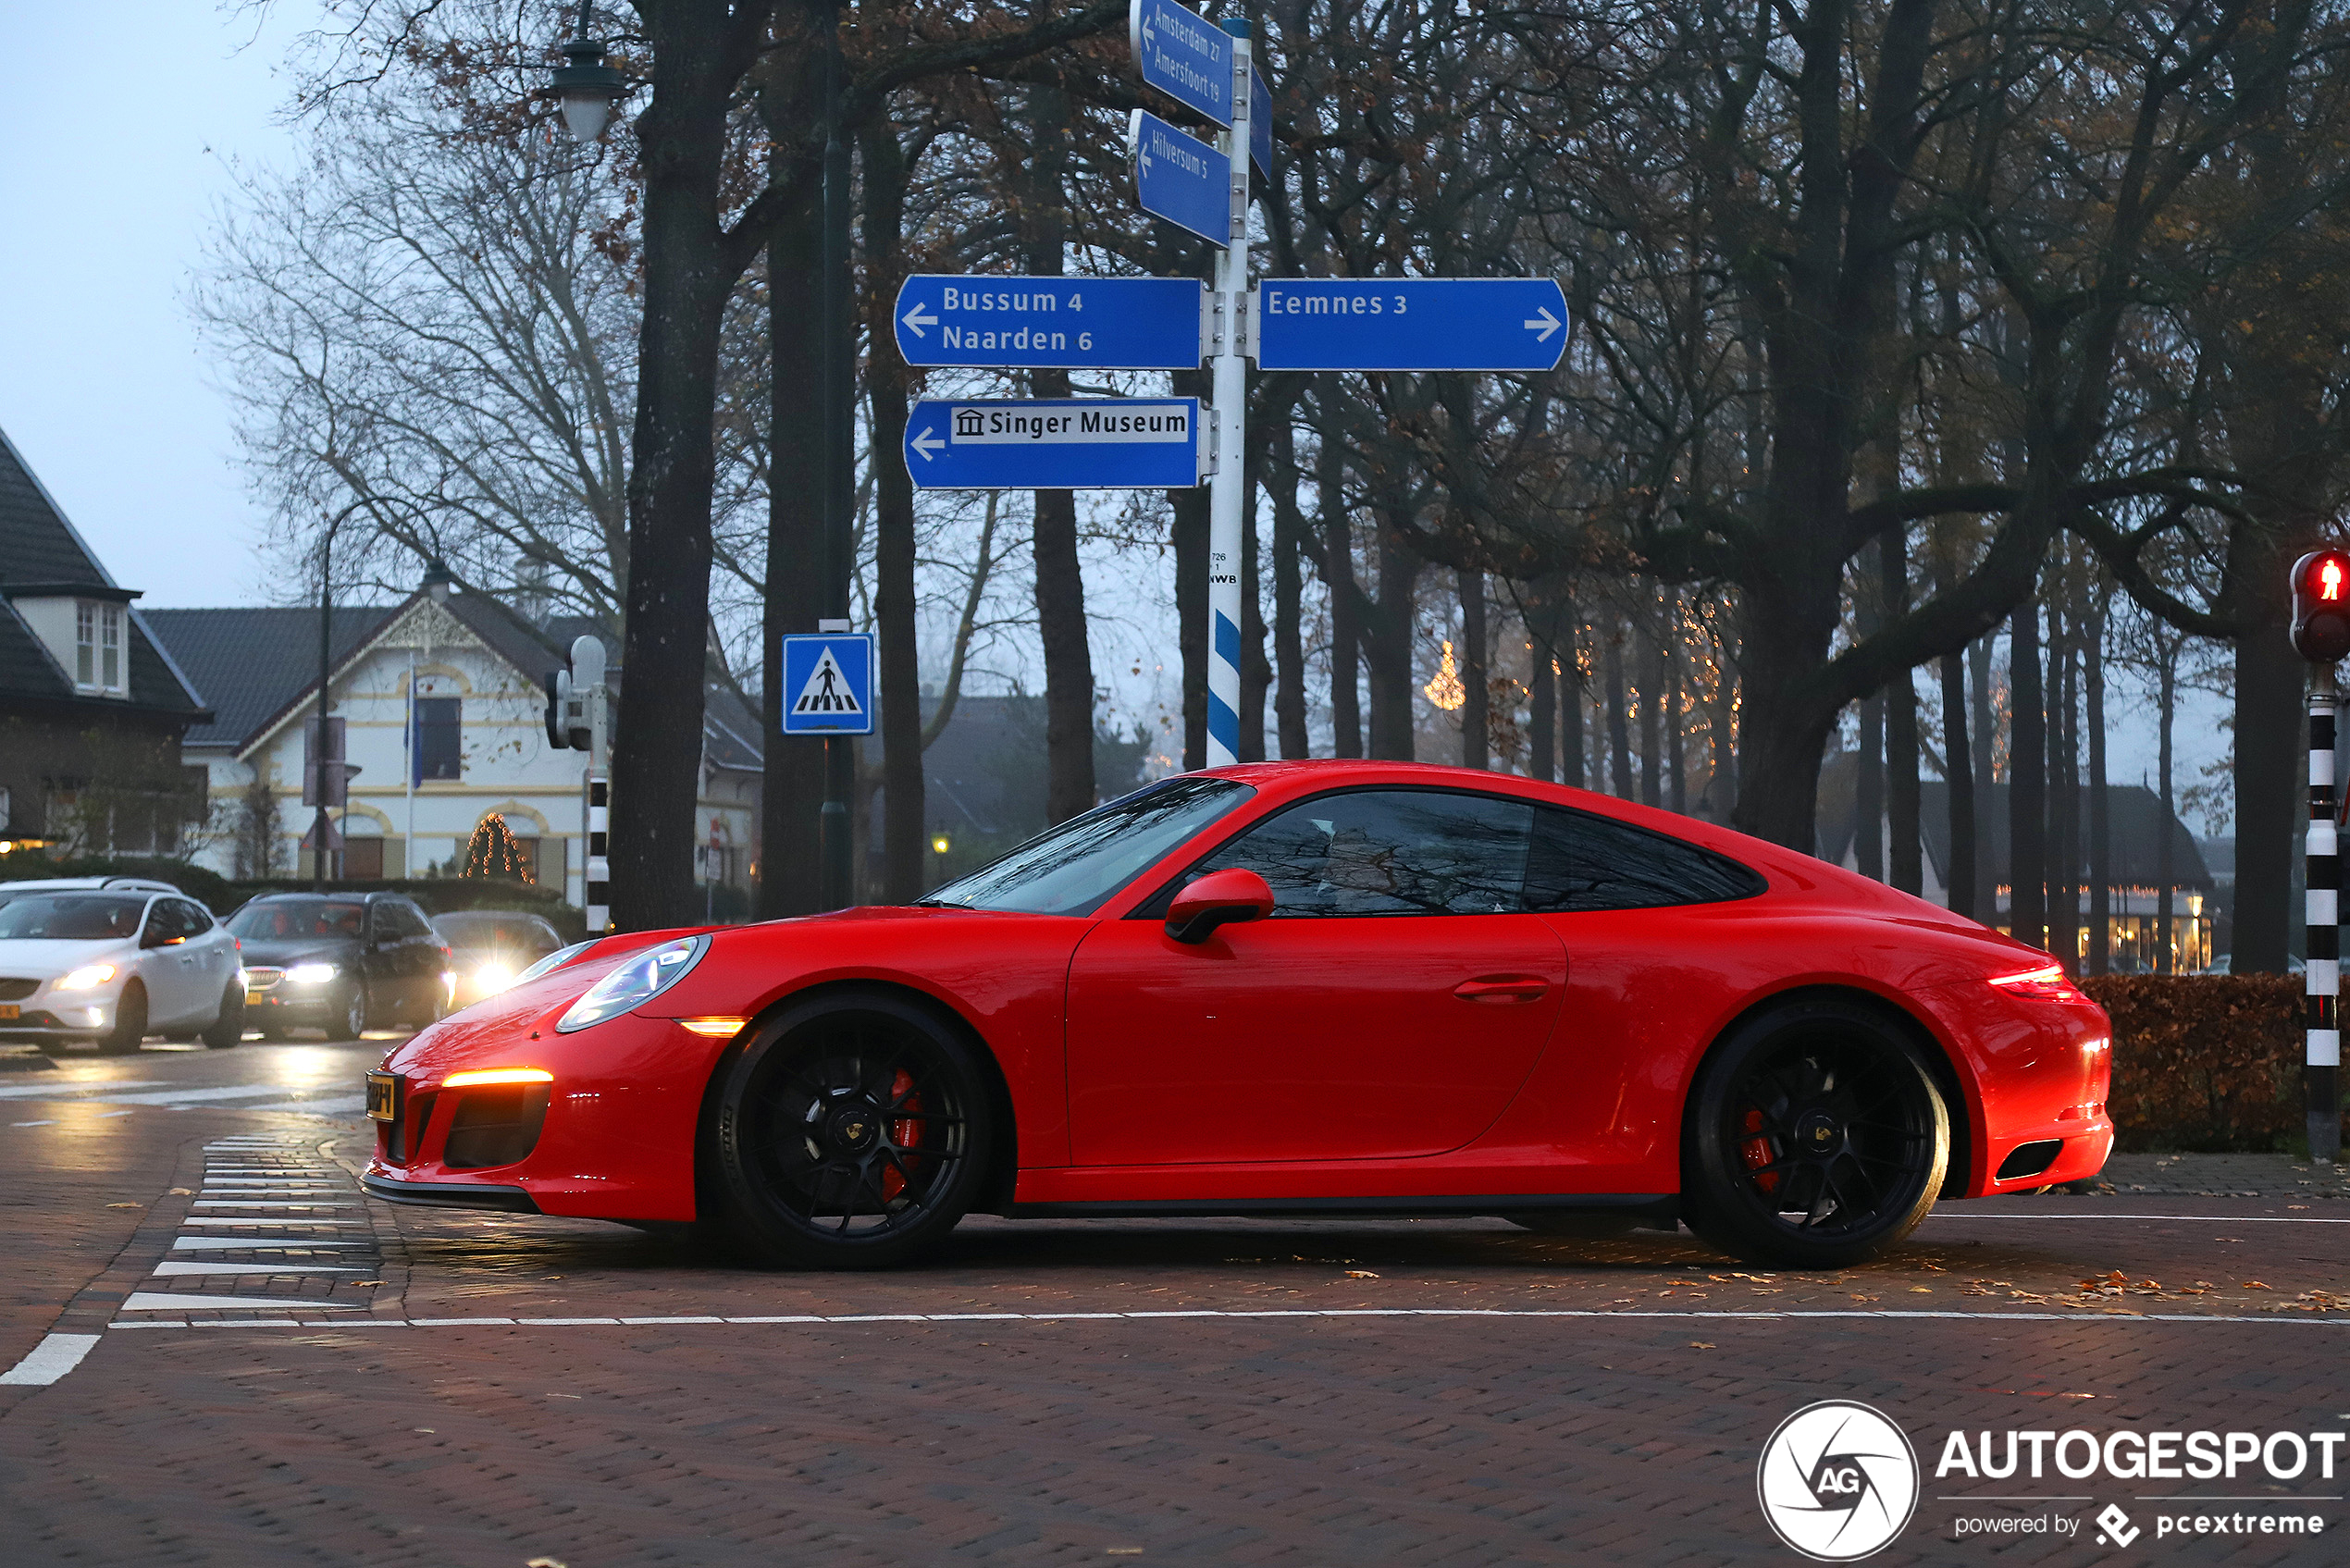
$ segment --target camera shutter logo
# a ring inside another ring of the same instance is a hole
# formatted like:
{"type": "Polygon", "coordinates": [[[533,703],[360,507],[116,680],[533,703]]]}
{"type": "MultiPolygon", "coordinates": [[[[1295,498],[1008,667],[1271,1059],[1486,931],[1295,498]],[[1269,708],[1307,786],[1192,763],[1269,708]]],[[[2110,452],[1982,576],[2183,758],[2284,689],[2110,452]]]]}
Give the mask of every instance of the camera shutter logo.
{"type": "Polygon", "coordinates": [[[1802,1408],[1783,1421],[1763,1446],[1757,1475],[1758,1496],[1764,1516],[1779,1538],[1794,1550],[1817,1562],[1845,1562],[1871,1556],[1897,1538],[1913,1516],[1921,1488],[1919,1462],[1906,1434],[1882,1412],[1854,1401],[1824,1401],[1802,1408]]]}

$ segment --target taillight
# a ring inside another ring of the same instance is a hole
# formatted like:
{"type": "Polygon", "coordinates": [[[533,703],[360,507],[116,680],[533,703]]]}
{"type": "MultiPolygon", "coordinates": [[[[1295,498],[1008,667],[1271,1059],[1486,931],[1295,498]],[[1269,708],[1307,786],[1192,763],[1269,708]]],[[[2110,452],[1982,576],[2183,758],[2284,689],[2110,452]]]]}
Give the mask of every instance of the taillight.
{"type": "Polygon", "coordinates": [[[1987,983],[2016,996],[2038,1000],[2087,1001],[2087,997],[2066,975],[2059,965],[2051,964],[2041,968],[1987,979],[1987,983]]]}

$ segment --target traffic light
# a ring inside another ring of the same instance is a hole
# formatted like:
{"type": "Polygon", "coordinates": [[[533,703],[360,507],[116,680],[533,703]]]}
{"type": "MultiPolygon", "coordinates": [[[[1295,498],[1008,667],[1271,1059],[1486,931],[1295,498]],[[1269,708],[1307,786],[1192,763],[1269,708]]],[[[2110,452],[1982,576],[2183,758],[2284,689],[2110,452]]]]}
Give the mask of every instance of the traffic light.
{"type": "Polygon", "coordinates": [[[2309,552],[2299,560],[2292,569],[2293,618],[2291,635],[2294,649],[2309,661],[2331,664],[2350,655],[2350,551],[2330,549],[2309,552]]]}

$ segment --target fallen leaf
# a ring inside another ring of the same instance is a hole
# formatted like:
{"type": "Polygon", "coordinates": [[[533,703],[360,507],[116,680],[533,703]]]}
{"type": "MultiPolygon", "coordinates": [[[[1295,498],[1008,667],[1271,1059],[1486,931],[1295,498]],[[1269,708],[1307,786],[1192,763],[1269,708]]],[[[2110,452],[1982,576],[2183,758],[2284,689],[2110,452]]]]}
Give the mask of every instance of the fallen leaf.
{"type": "Polygon", "coordinates": [[[1711,1350],[1716,1348],[1715,1342],[1701,1341],[1689,1341],[1689,1347],[1703,1350],[1711,1350]]]}
{"type": "Polygon", "coordinates": [[[1933,1293],[1931,1288],[1925,1287],[1909,1287],[1910,1293],[1933,1293]]]}
{"type": "Polygon", "coordinates": [[[1356,1269],[1347,1270],[1347,1277],[1351,1278],[1379,1278],[1379,1275],[1372,1271],[1356,1269]]]}
{"type": "Polygon", "coordinates": [[[167,1195],[192,1195],[192,1190],[178,1187],[174,1187],[167,1190],[167,1195]]]}
{"type": "Polygon", "coordinates": [[[135,1203],[113,1203],[105,1205],[108,1209],[140,1209],[145,1205],[135,1203]]]}
{"type": "Polygon", "coordinates": [[[562,1561],[550,1557],[541,1557],[529,1559],[525,1568],[568,1568],[562,1561]]]}
{"type": "Polygon", "coordinates": [[[2255,1281],[2241,1282],[2240,1288],[2247,1290],[2270,1290],[2273,1288],[2264,1282],[2255,1281]]]}

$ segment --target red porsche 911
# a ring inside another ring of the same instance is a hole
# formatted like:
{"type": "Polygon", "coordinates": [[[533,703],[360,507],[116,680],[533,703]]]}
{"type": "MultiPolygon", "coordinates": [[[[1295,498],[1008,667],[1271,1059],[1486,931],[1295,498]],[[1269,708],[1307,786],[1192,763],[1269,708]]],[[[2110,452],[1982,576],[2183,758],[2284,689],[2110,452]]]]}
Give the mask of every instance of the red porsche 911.
{"type": "Polygon", "coordinates": [[[898,1263],[940,1241],[968,1211],[1023,1216],[1498,1216],[1540,1231],[1595,1237],[1682,1223],[1723,1251],[1780,1266],[1838,1266],[1878,1253],[1911,1232],[1934,1204],[2092,1177],[2109,1154],[2109,1022],[2043,952],[1815,858],[1689,819],[1526,779],[1432,766],[1353,761],[1252,764],[1172,777],[1059,825],[920,903],[737,927],[612,936],[551,956],[511,988],[413,1036],[367,1081],[380,1142],[365,1186],[391,1201],[699,1226],[768,1265],[839,1268],[898,1263]]]}

